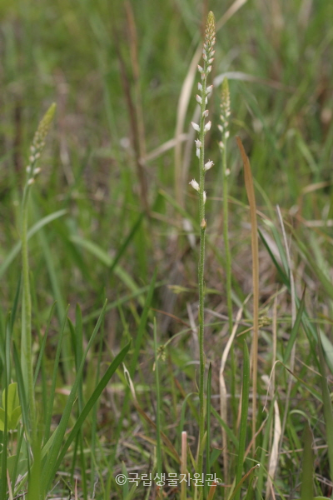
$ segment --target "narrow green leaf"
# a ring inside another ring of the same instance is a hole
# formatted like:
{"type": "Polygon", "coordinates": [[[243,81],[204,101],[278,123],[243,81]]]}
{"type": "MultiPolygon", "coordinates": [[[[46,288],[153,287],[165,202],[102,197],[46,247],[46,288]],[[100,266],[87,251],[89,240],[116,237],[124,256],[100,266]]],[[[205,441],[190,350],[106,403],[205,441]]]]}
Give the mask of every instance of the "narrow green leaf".
{"type": "Polygon", "coordinates": [[[97,401],[110,379],[113,375],[118,367],[123,361],[130,347],[130,342],[122,350],[114,359],[106,371],[76,421],[76,422],[62,448],[52,469],[48,475],[48,481],[46,484],[50,483],[55,475],[69,447],[73,441],[89,413],[97,401]]]}
{"type": "Polygon", "coordinates": [[[54,434],[54,437],[51,448],[47,456],[43,467],[42,480],[42,491],[46,494],[56,471],[55,469],[62,444],[76,396],[79,384],[82,376],[86,357],[94,341],[98,331],[104,318],[105,311],[107,302],[105,301],[102,311],[86,348],[81,364],[78,371],[71,391],[64,409],[62,417],[58,426],[54,434]]]}
{"type": "Polygon", "coordinates": [[[231,440],[236,448],[237,450],[239,447],[239,442],[237,438],[229,426],[223,421],[218,413],[212,405],[211,408],[212,413],[218,421],[218,422],[225,430],[229,439],[231,440]]]}
{"type": "Polygon", "coordinates": [[[62,342],[67,322],[68,306],[66,312],[66,313],[63,319],[61,329],[59,334],[53,367],[53,371],[51,383],[51,386],[49,390],[49,395],[47,408],[47,412],[45,416],[45,421],[44,442],[48,441],[50,435],[51,429],[51,424],[53,408],[57,377],[59,368],[60,357],[62,348],[62,342]]]}
{"type": "Polygon", "coordinates": [[[312,448],[312,436],[311,431],[307,423],[303,434],[304,443],[303,460],[302,475],[301,496],[301,500],[313,500],[313,486],[314,464],[314,458],[312,448]]]}
{"type": "Polygon", "coordinates": [[[291,333],[286,349],[283,360],[283,364],[287,364],[294,344],[296,339],[299,328],[302,318],[304,312],[305,304],[305,290],[304,290],[300,305],[299,306],[297,313],[296,319],[292,329],[291,333]]]}
{"type": "MultiPolygon", "coordinates": [[[[66,214],[67,210],[60,210],[41,219],[35,224],[31,228],[28,232],[27,235],[28,240],[35,234],[43,227],[51,222],[56,219],[66,214]]],[[[21,249],[21,240],[13,248],[10,252],[7,257],[1,265],[0,268],[0,278],[4,274],[16,256],[20,253],[21,249]]]]}
{"type": "Polygon", "coordinates": [[[283,283],[288,287],[290,286],[289,278],[288,277],[279,264],[276,259],[267,242],[259,228],[258,231],[260,237],[270,256],[272,261],[274,264],[283,283]]]}
{"type": "Polygon", "coordinates": [[[324,417],[326,429],[326,433],[328,449],[329,466],[330,470],[330,477],[333,482],[333,420],[332,405],[325,370],[325,365],[326,365],[321,342],[321,339],[319,338],[318,346],[319,350],[319,356],[320,360],[319,367],[321,375],[321,381],[323,402],[324,412],[324,417]]]}

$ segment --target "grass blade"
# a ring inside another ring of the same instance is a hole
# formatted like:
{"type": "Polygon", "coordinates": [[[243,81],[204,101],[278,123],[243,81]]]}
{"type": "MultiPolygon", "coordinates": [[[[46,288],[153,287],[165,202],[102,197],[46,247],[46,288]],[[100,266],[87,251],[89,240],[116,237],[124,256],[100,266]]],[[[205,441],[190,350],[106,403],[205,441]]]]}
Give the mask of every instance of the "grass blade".
{"type": "MultiPolygon", "coordinates": [[[[241,154],[244,166],[245,184],[250,207],[251,223],[252,268],[253,286],[253,330],[252,353],[252,381],[253,391],[252,410],[253,414],[252,427],[252,434],[255,438],[256,431],[257,381],[257,368],[258,348],[259,318],[259,261],[258,238],[258,234],[256,212],[256,202],[250,163],[241,141],[239,137],[237,137],[237,141],[241,154]]],[[[253,443],[253,452],[255,452],[256,444],[256,439],[254,438],[253,443]]]]}
{"type": "Polygon", "coordinates": [[[304,432],[304,443],[303,460],[302,475],[301,496],[301,500],[313,500],[313,484],[314,462],[314,458],[312,448],[312,435],[309,427],[307,423],[304,432]]]}
{"type": "MultiPolygon", "coordinates": [[[[66,214],[67,210],[60,210],[53,213],[41,219],[35,224],[31,227],[27,234],[27,238],[28,240],[42,228],[54,220],[66,214]]],[[[20,253],[21,249],[21,241],[19,241],[12,249],[3,262],[0,267],[0,278],[4,274],[16,256],[20,253]]]]}
{"type": "Polygon", "coordinates": [[[43,467],[42,482],[42,490],[45,495],[48,491],[50,484],[55,473],[55,469],[65,433],[73,406],[80,381],[83,374],[84,364],[87,354],[91,347],[98,332],[104,317],[106,305],[106,300],[105,302],[102,311],[89,341],[71,391],[69,396],[60,422],[53,436],[51,448],[47,456],[43,467]]]}
{"type": "Polygon", "coordinates": [[[302,318],[305,306],[305,290],[304,290],[300,305],[297,314],[295,322],[293,326],[283,359],[283,364],[287,364],[293,348],[302,318]]]}
{"type": "Polygon", "coordinates": [[[319,367],[321,375],[321,382],[323,402],[324,412],[324,417],[326,429],[326,434],[328,449],[329,466],[331,481],[333,481],[333,418],[332,405],[325,370],[326,365],[322,346],[320,338],[318,343],[319,353],[319,361],[320,359],[319,367]]]}
{"type": "Polygon", "coordinates": [[[49,474],[49,479],[47,484],[51,482],[68,450],[69,447],[75,438],[86,418],[100,396],[102,392],[120,364],[122,363],[130,347],[130,343],[126,345],[114,359],[106,371],[80,414],[65,443],[54,465],[52,470],[49,474]]]}

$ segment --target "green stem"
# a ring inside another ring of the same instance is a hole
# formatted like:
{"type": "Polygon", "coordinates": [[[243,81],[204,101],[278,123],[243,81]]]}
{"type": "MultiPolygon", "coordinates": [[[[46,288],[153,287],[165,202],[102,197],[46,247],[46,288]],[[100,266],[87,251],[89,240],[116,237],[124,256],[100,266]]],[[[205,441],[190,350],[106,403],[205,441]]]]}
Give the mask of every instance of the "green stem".
{"type": "MultiPolygon", "coordinates": [[[[231,335],[233,328],[232,292],[232,280],[231,257],[229,242],[229,214],[228,199],[229,187],[227,169],[227,136],[226,131],[223,135],[223,140],[224,148],[222,154],[223,193],[223,234],[225,251],[226,273],[226,286],[227,306],[229,330],[229,335],[231,335]]],[[[236,424],[237,420],[237,404],[235,396],[236,360],[235,360],[234,348],[232,344],[231,351],[231,369],[232,373],[231,382],[231,400],[233,420],[236,424]]],[[[226,480],[228,483],[228,471],[225,471],[226,476],[226,480]]]]}
{"type": "Polygon", "coordinates": [[[161,398],[160,389],[159,368],[157,340],[157,333],[156,318],[154,318],[154,339],[155,361],[155,371],[156,393],[156,444],[157,466],[157,472],[159,477],[161,477],[162,471],[162,458],[161,435],[161,398]]]}
{"type": "Polygon", "coordinates": [[[224,134],[223,141],[224,145],[222,161],[223,183],[223,232],[225,249],[226,271],[226,283],[227,299],[227,303],[229,326],[229,335],[231,335],[233,327],[233,314],[232,309],[231,286],[231,261],[229,241],[228,228],[229,223],[228,196],[228,186],[227,163],[227,139],[226,134],[224,134]]]}
{"type": "Polygon", "coordinates": [[[21,362],[23,378],[25,387],[24,387],[29,404],[30,424],[33,424],[35,415],[35,403],[33,377],[32,352],[32,325],[31,300],[29,276],[28,245],[27,227],[28,225],[28,206],[30,186],[27,184],[24,189],[22,207],[22,225],[21,229],[22,251],[23,294],[22,301],[22,319],[21,342],[21,362]]]}
{"type": "MultiPolygon", "coordinates": [[[[205,423],[204,379],[205,367],[204,338],[204,274],[205,252],[205,235],[206,231],[205,210],[204,195],[205,173],[204,164],[205,160],[204,155],[204,139],[205,133],[204,129],[205,125],[204,113],[206,105],[205,103],[206,87],[206,75],[202,82],[202,97],[200,123],[200,130],[199,139],[201,143],[199,164],[200,176],[199,187],[200,185],[199,196],[199,210],[200,232],[200,242],[199,259],[198,274],[199,296],[199,343],[200,363],[199,386],[199,403],[200,407],[199,420],[199,443],[198,466],[198,473],[202,475],[203,467],[204,437],[205,423]]],[[[205,76],[207,73],[207,65],[205,61],[204,68],[205,76]]]]}

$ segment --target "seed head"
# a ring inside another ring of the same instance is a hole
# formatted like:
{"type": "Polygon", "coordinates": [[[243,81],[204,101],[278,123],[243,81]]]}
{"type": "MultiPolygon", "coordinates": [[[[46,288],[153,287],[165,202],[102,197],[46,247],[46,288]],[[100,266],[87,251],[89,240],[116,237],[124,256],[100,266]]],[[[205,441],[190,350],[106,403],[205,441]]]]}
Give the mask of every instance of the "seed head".
{"type": "Polygon", "coordinates": [[[224,78],[222,85],[221,98],[221,117],[222,121],[227,121],[227,120],[230,115],[230,94],[228,82],[227,78],[224,78]]]}
{"type": "Polygon", "coordinates": [[[210,11],[208,15],[205,34],[205,42],[207,53],[208,53],[210,49],[215,43],[215,20],[214,15],[212,11],[210,11]]]}
{"type": "Polygon", "coordinates": [[[56,106],[54,102],[49,108],[40,122],[36,131],[31,148],[32,156],[34,157],[32,161],[36,160],[39,156],[45,144],[45,140],[53,118],[55,112],[56,106]]]}

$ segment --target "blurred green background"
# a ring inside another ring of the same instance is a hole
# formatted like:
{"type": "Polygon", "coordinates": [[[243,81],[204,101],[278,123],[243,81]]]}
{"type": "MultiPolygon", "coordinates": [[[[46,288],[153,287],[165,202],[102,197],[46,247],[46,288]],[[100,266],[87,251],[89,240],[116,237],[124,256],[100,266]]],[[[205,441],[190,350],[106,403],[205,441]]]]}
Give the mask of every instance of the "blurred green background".
{"type": "MultiPolygon", "coordinates": [[[[67,209],[67,215],[54,222],[42,237],[31,239],[31,258],[43,284],[46,303],[52,302],[45,289],[50,282],[63,312],[66,302],[80,302],[88,308],[101,303],[102,297],[110,292],[113,298],[123,291],[134,290],[150,281],[153,269],[158,263],[161,279],[182,252],[177,243],[177,235],[184,234],[178,211],[169,200],[178,201],[190,216],[196,217],[196,200],[188,187],[188,181],[196,175],[197,163],[189,134],[195,108],[196,83],[189,90],[190,97],[180,132],[185,134],[178,161],[173,147],[149,155],[175,137],[183,85],[199,43],[207,11],[213,9],[218,27],[214,79],[227,72],[230,77],[232,107],[230,144],[228,154],[232,203],[231,219],[235,229],[241,228],[247,214],[242,203],[246,201],[241,164],[234,137],[240,134],[249,155],[258,190],[258,206],[267,211],[267,201],[280,204],[296,225],[304,220],[330,220],[332,215],[331,195],[332,141],[332,72],[333,2],[302,0],[249,0],[245,2],[168,0],[164,2],[87,0],[28,1],[2,0],[0,10],[1,64],[0,68],[1,94],[0,138],[1,150],[0,190],[1,244],[0,256],[3,260],[18,238],[18,201],[30,144],[39,119],[52,101],[57,103],[56,125],[49,137],[31,221],[60,209],[67,209]],[[75,238],[81,238],[97,244],[111,260],[118,254],[128,277],[114,278],[105,273],[105,264],[97,258],[91,266],[91,253],[85,251],[75,238]],[[121,247],[134,229],[135,235],[122,254],[121,247]],[[139,213],[150,212],[136,230],[139,213]],[[51,250],[52,262],[46,256],[51,250]]],[[[211,214],[212,233],[219,228],[221,190],[218,147],[219,91],[217,86],[210,104],[213,126],[207,142],[207,154],[218,165],[207,174],[208,210],[211,214]]],[[[3,295],[7,301],[13,296],[18,274],[17,265],[5,270],[11,278],[4,284],[3,295]]],[[[241,231],[234,239],[234,255],[245,250],[241,231]]],[[[195,283],[195,264],[183,269],[187,283],[195,283]]]]}

